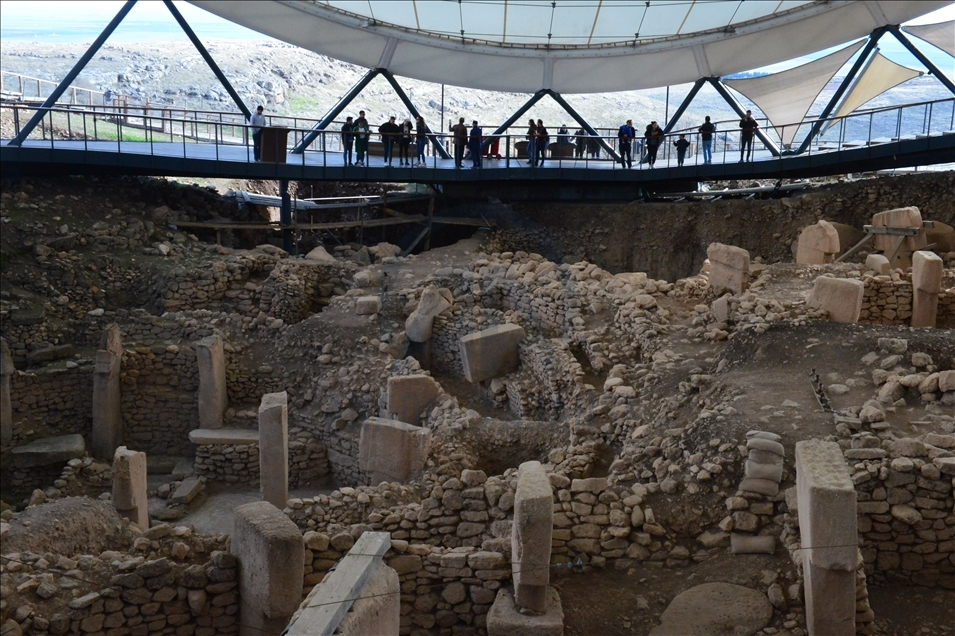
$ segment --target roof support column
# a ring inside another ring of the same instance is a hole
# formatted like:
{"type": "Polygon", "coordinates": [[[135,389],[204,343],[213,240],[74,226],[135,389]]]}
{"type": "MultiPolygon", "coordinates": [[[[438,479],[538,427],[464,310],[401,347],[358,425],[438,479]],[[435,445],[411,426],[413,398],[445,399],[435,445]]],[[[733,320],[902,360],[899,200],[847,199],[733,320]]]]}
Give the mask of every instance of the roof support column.
{"type": "Polygon", "coordinates": [[[685,98],[672,117],[669,122],[667,122],[663,130],[664,134],[668,134],[675,126],[707,80],[704,78],[700,78],[695,83],[685,98]]]}
{"type": "Polygon", "coordinates": [[[887,25],[886,29],[910,52],[944,85],[955,95],[955,84],[926,56],[903,34],[898,25],[887,25]]]}
{"type": "Polygon", "coordinates": [[[27,123],[20,131],[7,145],[20,146],[23,142],[46,115],[49,109],[53,107],[61,96],[85,67],[134,6],[137,0],[128,0],[125,4],[69,72],[51,93],[27,123]]]}
{"type": "MultiPolygon", "coordinates": [[[[707,79],[731,107],[741,118],[745,117],[746,111],[739,102],[722,82],[719,77],[712,77],[707,79]]],[[[777,144],[767,137],[761,128],[757,128],[755,134],[770,151],[774,157],[779,157],[781,153],[777,144]]]]}
{"type": "Polygon", "coordinates": [[[213,59],[171,0],[164,0],[164,4],[196,48],[205,61],[232,98],[247,120],[251,117],[251,112],[241,99],[224,74],[213,59]]]}
{"type": "Polygon", "coordinates": [[[320,122],[315,125],[312,131],[305,135],[303,139],[291,150],[291,153],[297,154],[301,153],[318,137],[319,133],[327,128],[334,120],[382,70],[375,68],[369,70],[339,101],[323,118],[320,122]]]}
{"type": "Polygon", "coordinates": [[[838,104],[876,47],[879,40],[887,31],[887,27],[880,27],[872,32],[866,45],[860,52],[855,62],[812,127],[809,133],[794,154],[801,154],[807,150],[813,138],[818,135],[826,121],[838,104]]]}
{"type": "MultiPolygon", "coordinates": [[[[419,116],[419,112],[388,69],[382,68],[377,70],[387,80],[412,116],[416,118],[419,116]]],[[[451,156],[440,142],[429,126],[425,123],[427,135],[435,150],[443,159],[451,159],[451,156]]]]}

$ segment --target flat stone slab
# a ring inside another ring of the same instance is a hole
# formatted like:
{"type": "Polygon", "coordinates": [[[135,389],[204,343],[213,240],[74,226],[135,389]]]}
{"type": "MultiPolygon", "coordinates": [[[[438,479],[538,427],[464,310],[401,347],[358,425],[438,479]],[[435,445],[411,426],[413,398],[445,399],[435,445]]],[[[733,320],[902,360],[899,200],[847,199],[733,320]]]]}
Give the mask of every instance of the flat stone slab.
{"type": "Polygon", "coordinates": [[[500,589],[487,615],[487,626],[488,636],[563,636],[563,613],[559,595],[555,588],[548,586],[546,597],[546,613],[540,616],[527,616],[520,613],[517,608],[512,592],[504,588],[500,589]]]}
{"type": "Polygon", "coordinates": [[[518,346],[525,336],[525,330],[518,325],[509,323],[499,325],[477,332],[469,334],[460,339],[459,344],[465,378],[470,382],[475,383],[502,375],[517,368],[520,363],[518,346]]]}
{"type": "Polygon", "coordinates": [[[687,590],[674,598],[661,617],[661,624],[650,632],[650,636],[751,636],[768,625],[773,615],[773,607],[765,594],[746,587],[725,583],[707,583],[687,590]]]}
{"type": "Polygon", "coordinates": [[[246,444],[259,442],[259,431],[255,429],[196,429],[189,432],[189,436],[190,442],[199,445],[234,444],[246,444]]]}
{"type": "Polygon", "coordinates": [[[168,501],[173,504],[186,504],[190,502],[203,490],[204,486],[202,482],[197,477],[188,477],[181,482],[179,486],[168,501]]]}
{"type": "Polygon", "coordinates": [[[72,459],[83,457],[86,451],[84,437],[78,433],[69,435],[38,439],[26,445],[17,447],[12,450],[14,465],[19,468],[25,468],[65,463],[72,459]]]}

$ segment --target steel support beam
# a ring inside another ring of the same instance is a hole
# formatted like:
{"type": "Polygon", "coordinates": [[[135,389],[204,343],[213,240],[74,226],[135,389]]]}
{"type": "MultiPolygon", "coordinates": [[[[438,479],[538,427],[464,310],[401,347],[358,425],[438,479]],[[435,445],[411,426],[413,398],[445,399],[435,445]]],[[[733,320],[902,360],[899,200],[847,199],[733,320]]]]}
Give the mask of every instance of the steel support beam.
{"type": "Polygon", "coordinates": [[[19,146],[29,135],[45,116],[49,108],[53,107],[57,101],[85,67],[126,16],[136,3],[137,0],[128,0],[70,71],[56,87],[18,134],[7,145],[19,146]]]}
{"type": "Polygon", "coordinates": [[[612,147],[569,105],[558,92],[548,89],[542,89],[538,91],[501,125],[483,142],[482,147],[485,148],[493,142],[493,138],[504,133],[508,128],[514,124],[531,108],[545,96],[550,96],[590,135],[597,138],[600,144],[614,160],[619,161],[620,157],[612,147]]]}
{"type": "Polygon", "coordinates": [[[283,248],[288,254],[293,254],[293,237],[291,228],[292,222],[291,197],[289,191],[289,181],[286,179],[279,179],[279,193],[281,197],[280,218],[280,223],[283,228],[282,232],[283,242],[283,248]]]}
{"type": "Polygon", "coordinates": [[[904,34],[900,29],[898,25],[889,25],[884,28],[888,31],[910,52],[945,86],[955,95],[955,83],[912,43],[904,34]]]}
{"type": "Polygon", "coordinates": [[[247,121],[250,118],[252,113],[244,103],[221,70],[171,0],[164,0],[164,4],[196,48],[207,64],[227,91],[243,114],[247,121]]]}
{"type": "Polygon", "coordinates": [[[339,101],[314,127],[312,131],[305,135],[302,140],[289,152],[295,154],[302,153],[318,136],[320,132],[326,129],[334,120],[360,93],[381,71],[381,69],[375,68],[368,71],[339,101]]]}
{"type": "Polygon", "coordinates": [[[852,84],[860,71],[865,65],[867,60],[876,48],[879,40],[886,32],[886,27],[880,27],[872,32],[867,43],[860,52],[855,62],[813,125],[810,131],[794,154],[801,154],[807,150],[812,140],[821,130],[827,119],[835,109],[848,89],[852,84]]]}
{"type": "MultiPolygon", "coordinates": [[[[387,80],[410,113],[415,118],[419,117],[419,112],[393,76],[386,68],[378,69],[379,73],[387,80]]],[[[435,150],[443,159],[450,159],[452,158],[440,141],[427,124],[425,123],[427,135],[435,150]]]]}
{"type": "MultiPolygon", "coordinates": [[[[707,79],[731,107],[741,118],[745,117],[746,110],[742,106],[718,77],[712,77],[707,79]]],[[[762,143],[768,148],[774,157],[779,157],[781,153],[777,144],[767,137],[761,128],[757,128],[755,133],[762,143]]]]}
{"type": "Polygon", "coordinates": [[[597,138],[598,142],[615,161],[619,161],[621,159],[619,155],[606,140],[597,133],[563,98],[559,93],[550,89],[546,89],[547,93],[583,128],[588,134],[597,138]]]}
{"type": "Polygon", "coordinates": [[[668,134],[674,127],[685,112],[702,87],[707,82],[706,78],[700,78],[695,83],[681,104],[675,112],[673,116],[666,124],[663,130],[664,134],[668,134]]]}

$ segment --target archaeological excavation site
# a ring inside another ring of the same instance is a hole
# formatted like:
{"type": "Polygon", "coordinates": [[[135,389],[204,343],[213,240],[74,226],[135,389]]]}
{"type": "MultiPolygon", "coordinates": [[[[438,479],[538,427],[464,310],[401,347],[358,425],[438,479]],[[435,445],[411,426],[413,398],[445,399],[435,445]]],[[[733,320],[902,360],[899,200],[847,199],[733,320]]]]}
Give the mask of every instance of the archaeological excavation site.
{"type": "Polygon", "coordinates": [[[22,177],[3,181],[0,197],[0,312],[2,347],[0,634],[459,636],[751,636],[951,635],[955,616],[955,171],[929,171],[806,180],[764,199],[767,182],[711,183],[711,190],[749,188],[750,195],[613,203],[466,198],[400,183],[291,183],[301,229],[292,235],[260,225],[278,207],[275,181],[221,182],[135,176],[22,177]],[[407,215],[432,220],[409,227],[379,221],[407,215]]]}

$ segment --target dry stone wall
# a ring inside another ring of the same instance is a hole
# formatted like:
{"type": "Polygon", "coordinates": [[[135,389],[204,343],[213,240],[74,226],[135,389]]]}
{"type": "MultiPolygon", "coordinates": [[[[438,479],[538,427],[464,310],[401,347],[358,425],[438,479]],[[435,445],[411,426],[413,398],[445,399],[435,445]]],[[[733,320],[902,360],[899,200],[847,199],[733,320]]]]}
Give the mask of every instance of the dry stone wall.
{"type": "Polygon", "coordinates": [[[12,448],[38,437],[52,437],[71,433],[90,434],[92,425],[92,410],[93,378],[92,365],[86,363],[72,368],[45,368],[35,371],[14,373],[11,377],[11,404],[14,417],[12,448]]]}
{"type": "MultiPolygon", "coordinates": [[[[260,479],[259,462],[259,443],[247,444],[235,444],[197,445],[194,465],[197,476],[201,477],[208,481],[218,481],[226,483],[244,483],[257,487],[260,479]]],[[[288,487],[293,489],[313,484],[326,477],[331,472],[326,450],[314,435],[298,427],[289,428],[289,474],[288,487]]]]}

